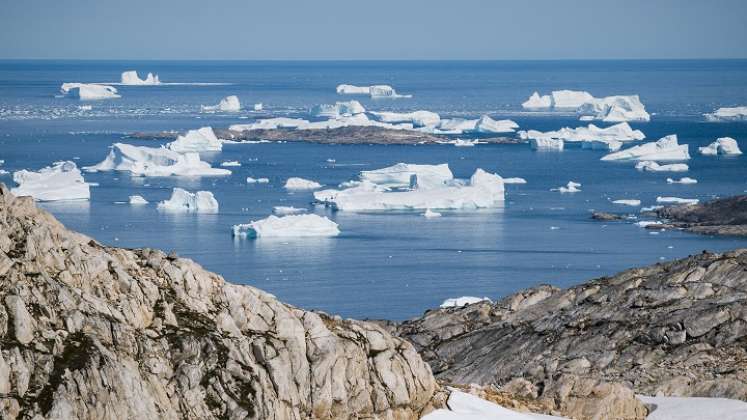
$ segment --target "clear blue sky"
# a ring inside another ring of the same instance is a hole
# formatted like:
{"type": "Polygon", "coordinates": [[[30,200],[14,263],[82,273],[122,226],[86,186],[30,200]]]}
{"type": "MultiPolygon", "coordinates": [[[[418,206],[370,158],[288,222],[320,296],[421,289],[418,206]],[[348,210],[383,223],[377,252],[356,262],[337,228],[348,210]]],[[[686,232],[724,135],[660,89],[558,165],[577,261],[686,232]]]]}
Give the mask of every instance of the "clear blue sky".
{"type": "Polygon", "coordinates": [[[747,0],[326,0],[0,0],[0,58],[143,59],[554,59],[619,58],[747,58],[747,0]]]}

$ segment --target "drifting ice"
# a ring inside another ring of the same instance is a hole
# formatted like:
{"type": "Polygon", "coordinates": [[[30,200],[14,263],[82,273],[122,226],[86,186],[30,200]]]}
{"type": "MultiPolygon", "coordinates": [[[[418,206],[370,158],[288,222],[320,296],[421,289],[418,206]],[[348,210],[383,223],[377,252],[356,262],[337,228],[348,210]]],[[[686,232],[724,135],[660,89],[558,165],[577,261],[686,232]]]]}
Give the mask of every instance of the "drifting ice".
{"type": "Polygon", "coordinates": [[[635,167],[637,170],[653,172],[685,172],[689,170],[689,165],[682,163],[661,165],[654,161],[642,161],[637,163],[635,167]]]}
{"type": "Polygon", "coordinates": [[[308,214],[306,215],[291,215],[280,217],[272,215],[264,219],[257,221],[253,221],[247,224],[240,224],[232,226],[233,235],[237,237],[248,237],[252,238],[267,237],[330,237],[339,235],[340,231],[337,223],[333,222],[326,217],[322,217],[314,214],[308,214]]]}
{"type": "Polygon", "coordinates": [[[371,115],[375,120],[386,123],[395,124],[407,123],[412,124],[415,128],[420,127],[435,126],[439,124],[441,120],[439,114],[433,112],[421,110],[407,113],[385,112],[370,112],[371,115]]]}
{"type": "Polygon", "coordinates": [[[225,161],[220,164],[221,167],[240,167],[241,165],[241,163],[237,161],[225,161]]]}
{"type": "Polygon", "coordinates": [[[435,212],[430,209],[425,209],[427,210],[423,213],[423,217],[428,218],[438,218],[442,216],[442,214],[438,212],[435,212]]]}
{"type": "Polygon", "coordinates": [[[581,91],[561,90],[554,91],[549,95],[541,95],[536,91],[522,105],[523,109],[539,110],[576,111],[584,120],[593,119],[602,120],[606,122],[639,121],[650,121],[650,116],[646,111],[638,95],[619,96],[611,96],[597,99],[587,92],[581,91]]]}
{"type": "Polygon", "coordinates": [[[219,176],[230,175],[231,171],[224,169],[212,168],[208,162],[201,161],[198,153],[180,153],[164,148],[155,148],[118,143],[114,143],[105,160],[96,165],[82,168],[88,172],[111,171],[125,171],[137,176],[219,176]]]}
{"type": "Polygon", "coordinates": [[[98,100],[120,98],[117,89],[111,86],[98,84],[70,83],[63,83],[60,89],[61,93],[69,97],[84,100],[98,100]]]}
{"type": "Polygon", "coordinates": [[[663,197],[659,196],[656,200],[657,203],[664,204],[696,204],[700,201],[697,199],[689,199],[674,197],[663,197]]]}
{"type": "Polygon", "coordinates": [[[747,120],[747,106],[743,106],[739,107],[730,107],[720,108],[714,112],[709,114],[704,114],[707,120],[712,122],[733,121],[742,121],[747,120]]]}
{"type": "Polygon", "coordinates": [[[581,184],[573,181],[569,181],[566,186],[562,186],[556,189],[553,190],[558,191],[561,193],[574,193],[579,192],[581,191],[579,187],[581,187],[581,184]]]}
{"type": "Polygon", "coordinates": [[[193,193],[180,188],[174,188],[170,199],[158,203],[157,208],[160,210],[178,212],[213,213],[218,212],[219,204],[210,191],[200,191],[193,193]]]}
{"type": "Polygon", "coordinates": [[[161,84],[161,83],[157,74],[148,73],[145,80],[139,78],[138,73],[134,70],[129,70],[131,71],[126,71],[121,74],[121,84],[124,85],[138,86],[153,85],[157,85],[161,84]]]}
{"type": "Polygon", "coordinates": [[[366,112],[365,108],[358,101],[352,100],[353,101],[341,102],[337,102],[333,105],[325,104],[315,106],[311,111],[311,114],[317,117],[338,118],[342,116],[350,116],[366,112]]]}
{"type": "Polygon", "coordinates": [[[138,195],[131,195],[133,196],[129,196],[129,204],[134,205],[141,205],[148,204],[148,201],[143,198],[142,196],[138,195]]]}
{"type": "Polygon", "coordinates": [[[43,168],[37,172],[22,170],[14,172],[13,179],[19,186],[10,190],[17,196],[31,196],[37,201],[85,200],[90,198],[89,184],[86,183],[75,163],[71,161],[54,162],[52,166],[43,168]]]}
{"type": "Polygon", "coordinates": [[[280,216],[298,214],[307,212],[307,209],[303,208],[298,208],[290,206],[277,206],[273,208],[273,213],[280,216]]]}
{"type": "Polygon", "coordinates": [[[600,159],[604,161],[623,160],[675,161],[678,160],[686,160],[691,159],[688,150],[688,144],[679,145],[677,139],[677,135],[669,135],[655,142],[646,143],[606,155],[600,159]]]}
{"type": "Polygon", "coordinates": [[[222,99],[218,105],[208,106],[201,106],[201,110],[204,112],[236,112],[240,111],[241,107],[240,102],[238,96],[232,95],[222,99]]]}
{"type": "Polygon", "coordinates": [[[530,141],[530,147],[534,150],[545,150],[562,151],[564,148],[564,142],[562,139],[542,138],[531,138],[530,141]]]}
{"type": "Polygon", "coordinates": [[[562,128],[556,131],[542,132],[536,130],[520,131],[519,136],[523,139],[541,139],[545,138],[556,139],[561,139],[567,142],[602,141],[617,141],[624,142],[641,140],[645,138],[644,133],[639,130],[633,130],[628,123],[624,122],[605,128],[600,128],[591,123],[586,127],[578,127],[574,129],[567,127],[562,128]]]}
{"type": "Polygon", "coordinates": [[[740,149],[736,140],[732,138],[728,137],[719,138],[714,142],[705,147],[699,147],[699,152],[703,155],[741,155],[742,153],[740,149]]]}
{"type": "Polygon", "coordinates": [[[398,163],[391,166],[375,170],[361,172],[359,177],[362,182],[369,182],[387,188],[413,188],[416,186],[422,188],[432,188],[442,186],[448,181],[452,180],[454,177],[447,164],[431,165],[408,164],[404,163],[398,163]]]}
{"type": "Polygon", "coordinates": [[[611,202],[614,204],[624,205],[631,206],[638,206],[642,205],[640,200],[632,199],[618,199],[620,200],[615,200],[611,202]]]}
{"type": "Polygon", "coordinates": [[[687,177],[683,177],[678,180],[673,179],[671,178],[667,178],[667,183],[670,184],[696,184],[698,181],[695,179],[687,177]]]}
{"type": "Polygon", "coordinates": [[[338,94],[351,95],[368,95],[373,98],[411,98],[413,95],[404,95],[398,94],[394,88],[388,85],[359,86],[344,84],[342,84],[337,86],[336,90],[338,94]]]}
{"type": "Polygon", "coordinates": [[[190,130],[184,135],[178,136],[176,140],[167,144],[167,147],[171,150],[179,153],[198,152],[214,152],[222,150],[222,141],[216,137],[211,127],[203,127],[197,130],[190,130]]]}
{"type": "Polygon", "coordinates": [[[258,179],[251,177],[247,177],[246,180],[246,182],[250,184],[257,183],[269,183],[269,179],[267,178],[258,178],[258,179]]]}
{"type": "Polygon", "coordinates": [[[317,189],[322,187],[322,185],[314,181],[301,178],[297,177],[288,178],[284,186],[286,190],[296,191],[311,190],[317,189]]]}

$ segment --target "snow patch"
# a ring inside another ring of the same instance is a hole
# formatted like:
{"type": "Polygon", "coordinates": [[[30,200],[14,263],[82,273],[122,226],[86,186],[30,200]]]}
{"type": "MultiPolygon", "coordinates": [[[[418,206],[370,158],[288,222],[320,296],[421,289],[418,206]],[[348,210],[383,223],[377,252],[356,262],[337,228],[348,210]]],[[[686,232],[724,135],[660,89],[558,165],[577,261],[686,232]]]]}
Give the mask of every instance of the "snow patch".
{"type": "Polygon", "coordinates": [[[492,300],[487,297],[485,297],[461,296],[463,297],[451,298],[444,300],[440,307],[441,308],[461,307],[480,302],[485,302],[492,303],[492,300]]]}

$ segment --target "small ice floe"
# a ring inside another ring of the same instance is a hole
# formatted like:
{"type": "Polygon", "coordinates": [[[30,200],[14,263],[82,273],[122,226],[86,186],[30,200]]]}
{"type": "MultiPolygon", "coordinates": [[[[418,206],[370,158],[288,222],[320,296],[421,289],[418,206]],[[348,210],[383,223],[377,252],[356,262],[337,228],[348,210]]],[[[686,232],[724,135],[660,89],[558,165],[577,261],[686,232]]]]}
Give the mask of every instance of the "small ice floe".
{"type": "Polygon", "coordinates": [[[627,160],[652,161],[667,161],[688,160],[690,157],[687,144],[680,145],[676,135],[668,135],[655,142],[651,142],[635,146],[606,155],[600,159],[604,161],[627,160]]]}
{"type": "Polygon", "coordinates": [[[678,197],[660,196],[656,198],[656,202],[662,204],[689,204],[687,205],[697,204],[699,201],[699,199],[680,198],[678,197]]]}
{"type": "Polygon", "coordinates": [[[503,178],[504,185],[505,184],[525,184],[527,183],[526,179],[519,177],[511,177],[507,178],[503,178]]]}
{"type": "Polygon", "coordinates": [[[88,172],[125,171],[137,176],[223,176],[230,175],[231,171],[226,169],[214,168],[207,162],[201,161],[198,153],[179,153],[163,147],[157,148],[138,146],[115,142],[105,160],[96,165],[82,168],[88,172]]]}
{"type": "Polygon", "coordinates": [[[664,207],[661,205],[653,205],[655,206],[642,207],[640,210],[640,212],[653,212],[662,208],[664,207]]]}
{"type": "Polygon", "coordinates": [[[318,189],[322,187],[322,185],[314,181],[298,177],[292,177],[288,178],[284,186],[285,189],[291,191],[298,191],[313,190],[318,189]]]}
{"type": "Polygon", "coordinates": [[[237,112],[241,110],[241,105],[239,99],[236,95],[232,95],[224,98],[216,105],[208,106],[201,106],[201,110],[204,112],[237,112]]]}
{"type": "Polygon", "coordinates": [[[646,418],[648,420],[674,420],[678,419],[687,420],[738,420],[747,419],[747,403],[739,400],[723,398],[695,397],[671,397],[659,396],[653,397],[637,395],[637,398],[650,407],[655,407],[646,418]]]}
{"type": "Polygon", "coordinates": [[[698,181],[696,179],[688,177],[683,177],[678,180],[670,178],[666,178],[668,179],[666,180],[668,184],[696,184],[698,181]]]}
{"type": "Polygon", "coordinates": [[[61,85],[60,92],[65,96],[81,100],[94,100],[113,99],[122,97],[118,93],[117,89],[111,86],[99,84],[71,83],[64,83],[61,85]]]}
{"type": "Polygon", "coordinates": [[[304,208],[300,208],[289,206],[274,206],[273,209],[273,213],[280,216],[297,214],[306,213],[308,209],[304,208]]]}
{"type": "Polygon", "coordinates": [[[472,147],[479,143],[477,139],[473,140],[467,140],[457,139],[450,142],[450,143],[457,147],[472,147]]]}
{"type": "Polygon", "coordinates": [[[689,166],[683,163],[669,164],[661,165],[654,161],[641,161],[636,164],[635,168],[640,171],[657,172],[685,172],[689,170],[689,166]]]}
{"type": "Polygon", "coordinates": [[[257,221],[253,221],[247,224],[242,224],[234,225],[232,229],[234,237],[248,237],[252,238],[269,237],[330,237],[339,235],[340,231],[337,223],[330,220],[326,217],[319,216],[314,214],[303,214],[301,215],[290,215],[279,217],[272,215],[264,219],[257,221]]]}
{"type": "Polygon", "coordinates": [[[2,175],[6,175],[10,173],[6,170],[2,169],[0,169],[0,176],[2,175]]]}
{"type": "Polygon", "coordinates": [[[134,205],[143,205],[148,204],[148,201],[141,196],[139,195],[132,195],[130,196],[129,197],[129,204],[134,205]]]}
{"type": "Polygon", "coordinates": [[[534,110],[574,111],[584,120],[601,120],[607,122],[650,121],[650,115],[645,109],[638,95],[620,95],[596,98],[586,91],[560,90],[552,92],[548,95],[541,95],[535,91],[522,105],[523,109],[534,110]]]}
{"type": "Polygon", "coordinates": [[[706,156],[725,155],[741,155],[742,153],[735,139],[728,137],[717,138],[716,141],[704,147],[699,147],[699,153],[706,156]]]}
{"type": "Polygon", "coordinates": [[[579,192],[581,191],[579,187],[581,187],[581,184],[573,181],[569,181],[566,185],[567,186],[562,186],[558,188],[553,189],[550,191],[557,191],[561,193],[574,193],[579,192]]]}
{"type": "Polygon", "coordinates": [[[336,163],[336,159],[328,158],[326,161],[327,163],[334,164],[336,163]]]}
{"type": "Polygon", "coordinates": [[[218,212],[219,208],[219,204],[210,191],[199,191],[192,193],[181,188],[174,188],[171,197],[167,200],[162,201],[158,203],[157,208],[164,211],[177,212],[212,213],[218,212]]]}
{"type": "Polygon", "coordinates": [[[186,134],[178,136],[176,140],[165,145],[171,150],[180,153],[195,152],[212,152],[221,151],[223,142],[216,137],[211,127],[207,126],[196,130],[189,130],[186,134]]]}
{"type": "Polygon", "coordinates": [[[221,167],[240,167],[241,165],[241,163],[237,161],[233,160],[235,161],[225,161],[220,164],[221,167]]]}
{"type": "Polygon", "coordinates": [[[92,106],[90,105],[79,105],[77,108],[78,110],[83,111],[88,111],[92,110],[92,106]]]}
{"type": "Polygon", "coordinates": [[[463,297],[451,298],[444,300],[440,307],[441,308],[461,307],[464,306],[480,302],[492,303],[492,300],[487,297],[485,297],[461,296],[463,297]]]}
{"type": "Polygon", "coordinates": [[[341,84],[336,87],[337,94],[344,95],[368,95],[373,98],[411,98],[413,95],[406,95],[398,94],[394,88],[388,85],[358,86],[346,84],[341,84]]]}
{"type": "Polygon", "coordinates": [[[317,117],[338,118],[344,116],[350,116],[365,113],[366,109],[358,101],[352,100],[353,101],[341,102],[337,102],[333,105],[325,104],[318,105],[312,108],[310,112],[313,116],[317,117]]]}
{"type": "Polygon", "coordinates": [[[636,222],[635,224],[640,227],[645,228],[649,226],[655,226],[662,225],[664,224],[660,221],[638,221],[640,222],[636,222]]]}
{"type": "Polygon", "coordinates": [[[137,73],[137,71],[133,70],[122,72],[121,77],[121,84],[131,86],[142,86],[157,85],[161,84],[158,75],[149,72],[145,79],[140,79],[137,73]]]}
{"type": "Polygon", "coordinates": [[[269,183],[269,179],[267,178],[259,178],[247,177],[245,181],[249,184],[259,183],[263,184],[265,183],[269,183]]]}
{"type": "Polygon", "coordinates": [[[619,199],[617,200],[613,200],[612,203],[614,204],[630,206],[636,207],[641,205],[641,201],[636,199],[619,199]]]}
{"type": "Polygon", "coordinates": [[[422,216],[426,218],[437,218],[442,216],[442,214],[438,212],[433,211],[430,209],[426,209],[422,216]]]}
{"type": "Polygon", "coordinates": [[[11,189],[12,193],[17,196],[30,196],[37,201],[90,200],[90,184],[86,183],[80,171],[73,161],[60,161],[37,171],[20,170],[13,173],[13,180],[19,186],[11,189]]]}
{"type": "Polygon", "coordinates": [[[738,107],[723,107],[718,109],[712,113],[704,114],[705,118],[709,121],[715,122],[734,121],[742,121],[747,120],[747,106],[742,106],[738,107]]]}
{"type": "Polygon", "coordinates": [[[263,103],[255,103],[253,107],[253,110],[256,111],[262,111],[263,109],[263,103]]]}

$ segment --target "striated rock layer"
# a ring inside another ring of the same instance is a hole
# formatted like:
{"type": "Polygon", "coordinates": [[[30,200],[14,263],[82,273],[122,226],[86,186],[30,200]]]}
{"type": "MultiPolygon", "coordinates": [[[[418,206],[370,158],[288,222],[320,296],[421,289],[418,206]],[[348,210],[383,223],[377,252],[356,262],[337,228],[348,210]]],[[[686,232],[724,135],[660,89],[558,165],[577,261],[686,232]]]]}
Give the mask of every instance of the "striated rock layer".
{"type": "Polygon", "coordinates": [[[30,197],[16,198],[0,183],[0,418],[95,419],[211,419],[263,419],[340,418],[416,419],[429,408],[437,386],[429,368],[408,342],[394,337],[374,324],[337,318],[294,308],[255,288],[230,284],[191,261],[150,249],[129,250],[104,246],[85,236],[67,230],[49,214],[35,207],[30,197]]]}
{"type": "Polygon", "coordinates": [[[656,215],[667,220],[667,226],[684,229],[691,232],[712,235],[747,236],[747,195],[740,195],[731,197],[716,199],[705,203],[665,207],[657,211],[656,215]]]}

